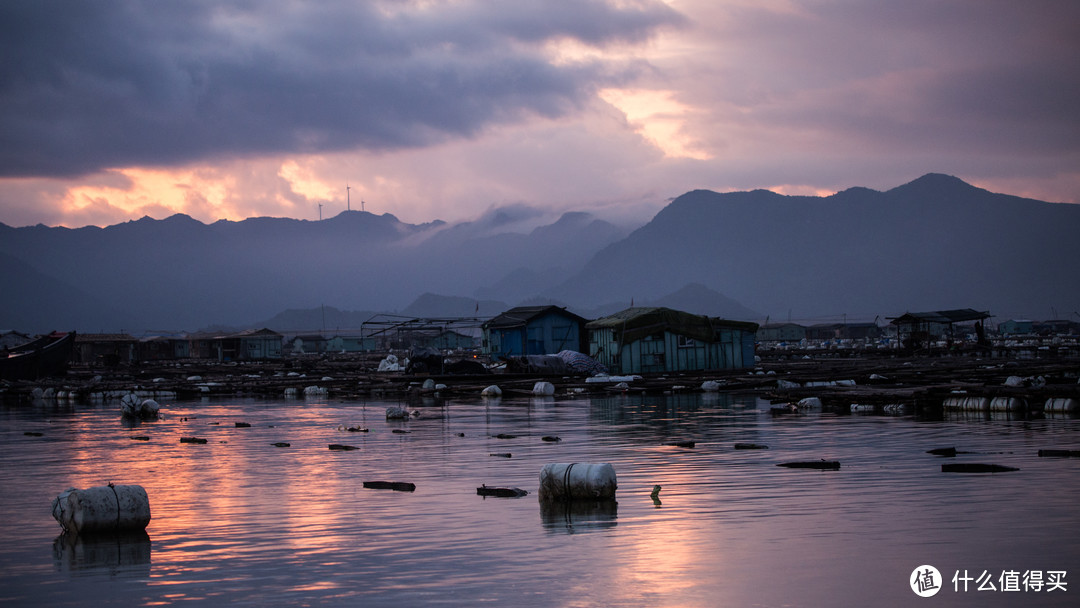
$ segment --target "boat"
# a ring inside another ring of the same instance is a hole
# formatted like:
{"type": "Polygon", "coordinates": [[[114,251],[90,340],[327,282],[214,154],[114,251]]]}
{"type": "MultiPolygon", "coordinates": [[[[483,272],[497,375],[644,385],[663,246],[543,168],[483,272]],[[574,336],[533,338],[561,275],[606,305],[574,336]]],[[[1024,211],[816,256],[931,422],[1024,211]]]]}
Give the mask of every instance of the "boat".
{"type": "Polygon", "coordinates": [[[0,380],[30,380],[44,377],[62,375],[66,372],[74,347],[76,332],[53,332],[28,343],[10,349],[0,356],[0,380]]]}

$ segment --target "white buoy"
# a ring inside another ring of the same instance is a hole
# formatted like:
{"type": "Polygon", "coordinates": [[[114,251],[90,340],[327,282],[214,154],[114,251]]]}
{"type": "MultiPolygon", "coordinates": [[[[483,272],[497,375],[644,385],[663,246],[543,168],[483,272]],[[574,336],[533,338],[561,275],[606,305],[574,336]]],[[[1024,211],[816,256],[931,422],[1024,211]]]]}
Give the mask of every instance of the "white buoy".
{"type": "Polygon", "coordinates": [[[53,500],[52,507],[53,516],[67,532],[77,534],[85,532],[108,532],[144,530],[151,519],[149,500],[146,492],[140,485],[116,485],[111,484],[81,490],[70,488],[59,495],[53,500]]]}
{"type": "Polygon", "coordinates": [[[535,382],[532,392],[534,395],[549,396],[554,395],[555,391],[555,387],[552,383],[544,381],[535,382]]]}
{"type": "Polygon", "coordinates": [[[593,500],[614,500],[617,487],[616,475],[613,466],[608,463],[555,463],[545,465],[540,474],[540,485],[539,494],[541,500],[550,501],[593,500]]]}

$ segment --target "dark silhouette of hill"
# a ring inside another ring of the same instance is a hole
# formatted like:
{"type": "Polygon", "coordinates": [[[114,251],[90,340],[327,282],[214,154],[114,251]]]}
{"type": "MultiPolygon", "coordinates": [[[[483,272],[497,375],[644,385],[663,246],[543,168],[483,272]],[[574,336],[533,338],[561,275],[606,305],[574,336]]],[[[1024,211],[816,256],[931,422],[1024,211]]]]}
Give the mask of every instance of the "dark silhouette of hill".
{"type": "MultiPolygon", "coordinates": [[[[0,295],[0,326],[48,330],[59,317],[79,320],[79,329],[196,328],[210,326],[247,327],[256,319],[270,319],[282,311],[320,308],[326,304],[352,310],[391,311],[406,306],[420,294],[434,292],[465,297],[519,268],[542,272],[567,261],[588,259],[597,249],[623,236],[617,229],[586,214],[568,214],[556,222],[525,233],[499,232],[512,228],[499,224],[447,226],[443,221],[417,225],[404,223],[391,215],[352,211],[318,222],[280,218],[260,218],[204,224],[181,213],[161,220],[146,218],[103,228],[10,227],[0,224],[0,252],[12,286],[30,285],[29,268],[57,284],[51,301],[65,302],[62,312],[29,300],[29,290],[6,289],[0,295]],[[122,316],[102,311],[127,310],[122,316]]],[[[332,327],[354,325],[351,318],[332,327]]]]}
{"type": "Polygon", "coordinates": [[[1080,206],[1049,203],[989,192],[947,175],[929,174],[885,193],[857,187],[826,197],[784,196],[763,190],[727,193],[696,190],[678,197],[650,222],[623,240],[604,248],[576,275],[544,294],[555,299],[590,304],[673,290],[695,281],[775,318],[790,315],[810,317],[850,313],[855,316],[968,307],[1031,315],[1054,306],[1071,311],[1080,299],[1080,285],[1068,278],[1080,273],[1080,256],[1074,255],[1074,236],[1080,227],[1080,206]]]}
{"type": "Polygon", "coordinates": [[[1080,259],[1073,244],[1080,225],[1080,206],[1049,203],[989,192],[947,175],[930,174],[885,192],[855,187],[827,197],[785,196],[763,190],[723,193],[695,189],[675,199],[648,223],[628,235],[610,223],[582,213],[569,213],[549,225],[524,229],[540,212],[523,206],[493,211],[476,222],[407,224],[390,215],[351,211],[319,222],[265,217],[205,224],[181,214],[161,220],[146,218],[103,228],[0,227],[0,327],[34,332],[58,328],[92,331],[269,326],[285,329],[356,328],[375,311],[406,311],[417,316],[474,316],[478,300],[484,317],[500,306],[555,301],[590,319],[634,304],[657,305],[735,319],[836,317],[871,318],[919,310],[977,307],[1000,316],[1047,317],[1051,309],[1080,310],[1080,259]]]}

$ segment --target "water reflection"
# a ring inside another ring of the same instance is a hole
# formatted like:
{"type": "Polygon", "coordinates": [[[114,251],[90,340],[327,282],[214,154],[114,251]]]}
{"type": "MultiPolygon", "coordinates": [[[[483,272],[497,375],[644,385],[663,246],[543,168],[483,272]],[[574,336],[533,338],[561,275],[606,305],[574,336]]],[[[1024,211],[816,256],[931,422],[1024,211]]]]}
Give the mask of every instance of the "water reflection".
{"type": "Polygon", "coordinates": [[[571,534],[585,532],[610,529],[616,526],[618,506],[616,501],[589,501],[577,500],[564,502],[546,501],[539,501],[542,526],[546,531],[571,534]]]}
{"type": "Polygon", "coordinates": [[[148,534],[144,531],[133,532],[100,534],[79,534],[63,533],[55,539],[53,544],[54,562],[58,572],[72,572],[102,570],[114,575],[123,568],[129,574],[140,576],[149,576],[151,561],[151,542],[148,534]]]}
{"type": "MultiPolygon", "coordinates": [[[[1,512],[0,603],[81,606],[89,596],[119,605],[172,604],[190,600],[265,605],[390,605],[511,603],[524,606],[907,605],[913,599],[906,580],[914,567],[928,562],[943,570],[1005,568],[1080,569],[1075,506],[1080,500],[1080,459],[1037,457],[1039,448],[1077,449],[1078,420],[945,417],[936,421],[903,416],[769,416],[767,403],[748,395],[678,393],[671,395],[613,394],[596,398],[408,399],[421,416],[388,422],[384,410],[403,401],[204,401],[169,404],[164,419],[132,429],[124,426],[116,408],[84,404],[54,408],[0,407],[1,512]],[[53,497],[67,487],[89,487],[111,482],[143,485],[154,513],[146,535],[133,539],[55,538],[59,528],[47,511],[53,497]],[[544,465],[561,462],[610,462],[618,473],[617,501],[545,505],[534,499],[544,465]],[[1020,468],[1010,475],[961,476],[941,474],[941,459],[926,450],[956,445],[960,461],[993,462],[1020,468]],[[774,466],[779,462],[822,459],[842,461],[839,472],[797,471],[774,466]],[[483,499],[475,490],[485,485],[529,490],[525,500],[483,499]],[[414,493],[366,490],[362,482],[377,479],[416,483],[414,493]],[[206,445],[181,444],[184,436],[205,437],[206,445]],[[770,449],[738,450],[738,442],[768,445],[770,449]],[[674,439],[695,441],[694,449],[667,445],[674,439]],[[356,445],[356,451],[329,451],[332,443],[356,445]],[[660,506],[649,495],[655,485],[662,486],[660,506]]],[[[983,594],[960,599],[1004,606],[1017,596],[983,594]]],[[[1043,594],[1042,604],[1073,605],[1067,601],[1043,594]]]]}

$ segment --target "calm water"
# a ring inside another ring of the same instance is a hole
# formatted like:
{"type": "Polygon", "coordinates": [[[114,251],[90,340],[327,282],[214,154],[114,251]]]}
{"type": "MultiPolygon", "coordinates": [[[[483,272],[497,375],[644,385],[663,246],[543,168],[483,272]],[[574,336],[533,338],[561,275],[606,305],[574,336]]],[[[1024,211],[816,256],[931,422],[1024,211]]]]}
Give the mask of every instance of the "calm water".
{"type": "Polygon", "coordinates": [[[164,420],[127,427],[113,406],[54,403],[0,407],[0,605],[319,605],[726,606],[1080,605],[1080,459],[1037,458],[1039,448],[1080,448],[1080,419],[1012,421],[959,417],[927,422],[905,417],[811,415],[773,419],[766,403],[747,397],[714,394],[538,400],[411,402],[424,416],[405,422],[386,421],[385,408],[400,402],[225,401],[181,402],[163,407],[164,420]],[[150,496],[153,518],[144,537],[66,542],[50,512],[51,500],[64,489],[110,483],[142,484],[150,496]],[[545,511],[535,497],[542,465],[555,462],[610,462],[618,474],[618,506],[545,511]],[[952,577],[959,569],[976,579],[985,570],[999,590],[1005,571],[1065,571],[1066,591],[1017,592],[953,590],[952,577]],[[912,571],[926,563],[945,574],[944,589],[932,599],[918,598],[908,585],[912,571]],[[990,462],[1020,467],[1018,472],[989,475],[942,474],[942,462],[990,462]],[[481,484],[520,487],[531,493],[520,499],[482,498],[474,492],[481,484]],[[784,469],[777,462],[826,458],[843,462],[840,471],[784,469]],[[362,488],[367,480],[415,482],[414,493],[362,488]],[[974,452],[947,461],[924,452],[948,445],[974,452]],[[736,441],[768,444],[769,450],[734,450],[736,441]],[[665,441],[696,440],[694,449],[664,446],[665,441]],[[180,444],[180,436],[205,437],[206,445],[180,444]],[[329,451],[330,443],[356,445],[359,451],[329,451]],[[659,506],[649,496],[655,483],[662,486],[659,506]],[[345,432],[347,426],[368,427],[369,433],[345,432]]]}

